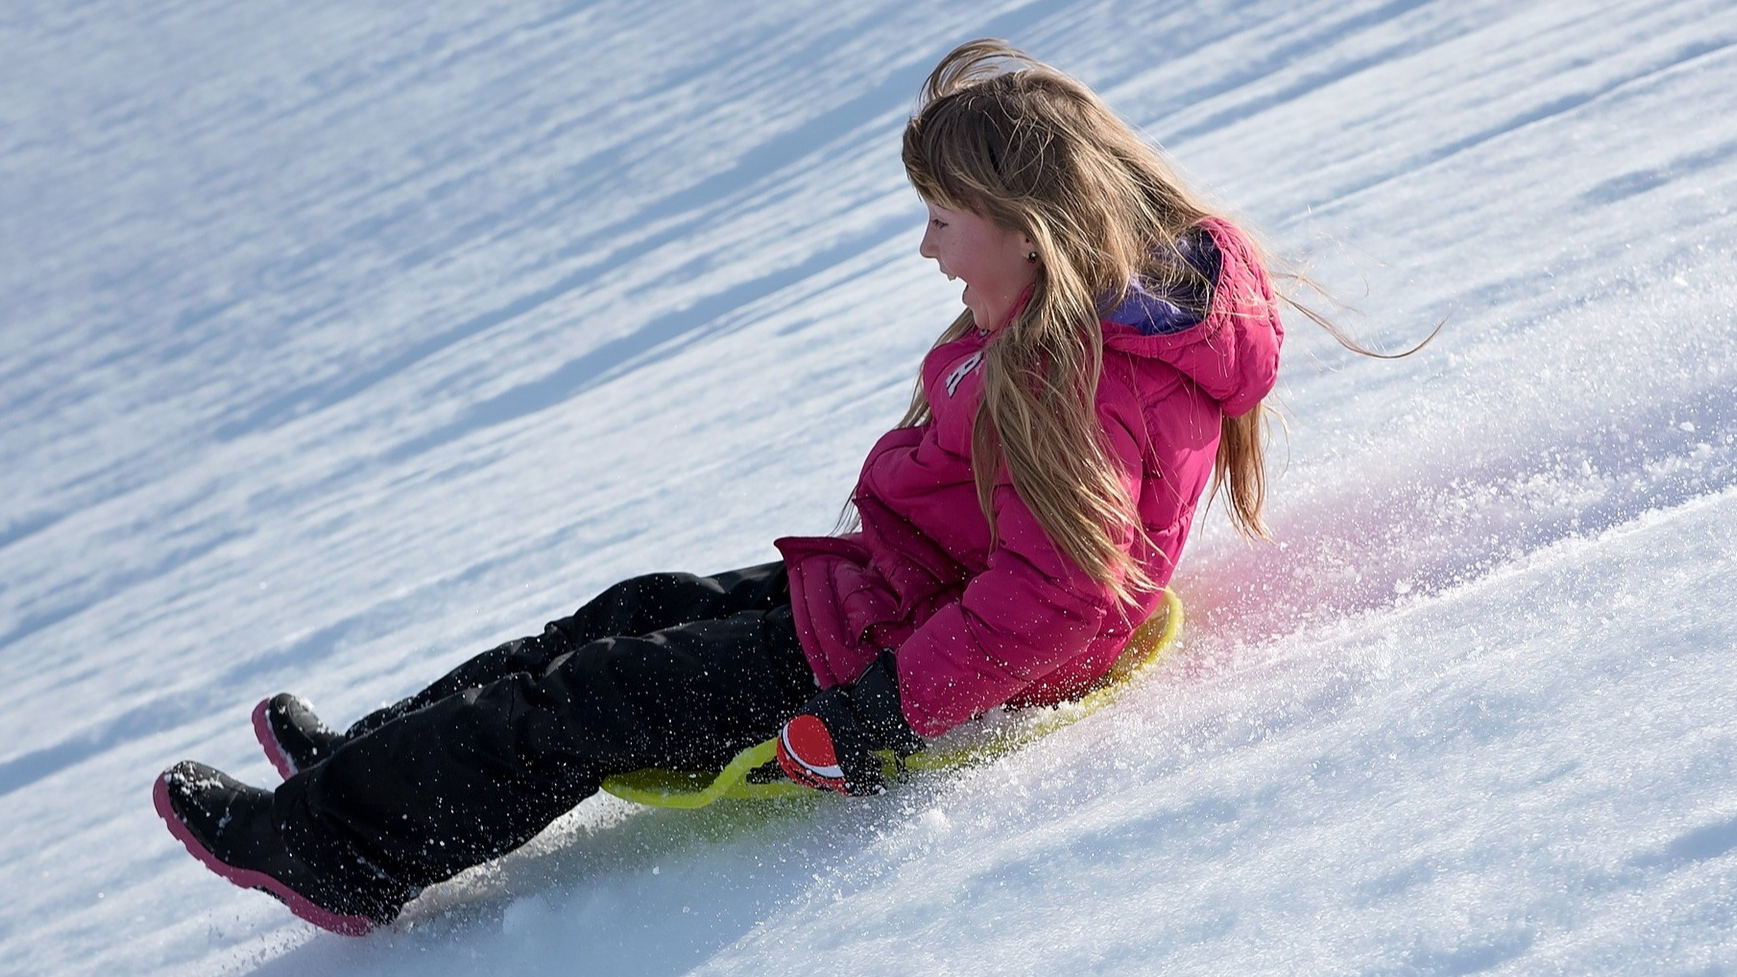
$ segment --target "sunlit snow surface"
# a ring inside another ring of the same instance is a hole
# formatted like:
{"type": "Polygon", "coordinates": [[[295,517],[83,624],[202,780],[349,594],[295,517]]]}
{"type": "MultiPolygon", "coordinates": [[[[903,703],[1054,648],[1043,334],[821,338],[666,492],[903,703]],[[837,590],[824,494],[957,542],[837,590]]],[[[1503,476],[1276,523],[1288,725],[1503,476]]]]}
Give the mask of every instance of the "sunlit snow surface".
{"type": "Polygon", "coordinates": [[[1698,974],[1737,973],[1737,262],[1737,11],[1728,0],[895,4],[154,2],[17,1],[0,13],[0,920],[0,974],[366,974],[1698,974]],[[1216,511],[1202,522],[1176,582],[1192,613],[1182,656],[1119,705],[993,766],[915,782],[881,798],[680,814],[592,800],[518,854],[434,889],[390,929],[359,941],[323,934],[207,873],[161,828],[147,797],[157,771],[189,756],[268,783],[245,718],[259,696],[293,688],[341,723],[497,641],[534,631],[621,576],[654,569],[714,570],[770,559],[775,535],[827,531],[869,443],[899,415],[922,351],[957,309],[956,290],[915,255],[921,212],[897,165],[897,135],[924,73],[954,42],[1003,35],[1082,76],[1176,156],[1185,171],[1361,311],[1339,320],[1374,346],[1400,349],[1446,318],[1439,340],[1406,361],[1360,359],[1292,316],[1270,506],[1278,546],[1243,546],[1216,511]]]}

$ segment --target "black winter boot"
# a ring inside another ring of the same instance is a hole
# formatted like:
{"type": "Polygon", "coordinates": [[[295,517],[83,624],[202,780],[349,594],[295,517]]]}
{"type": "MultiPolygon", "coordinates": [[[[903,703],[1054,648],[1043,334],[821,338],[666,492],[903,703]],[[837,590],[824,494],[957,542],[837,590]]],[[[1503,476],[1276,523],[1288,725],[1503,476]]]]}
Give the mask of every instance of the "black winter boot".
{"type": "Polygon", "coordinates": [[[323,875],[288,849],[272,816],[273,794],[241,783],[214,768],[186,760],[161,774],[154,788],[154,805],[173,835],[207,868],[238,886],[261,890],[283,901],[295,915],[319,927],[339,934],[359,936],[396,918],[402,906],[416,895],[416,890],[358,863],[344,880],[323,875]]]}
{"type": "Polygon", "coordinates": [[[325,759],[345,740],[344,735],[326,727],[306,701],[292,694],[282,693],[258,703],[252,717],[254,731],[268,758],[284,780],[325,759]]]}

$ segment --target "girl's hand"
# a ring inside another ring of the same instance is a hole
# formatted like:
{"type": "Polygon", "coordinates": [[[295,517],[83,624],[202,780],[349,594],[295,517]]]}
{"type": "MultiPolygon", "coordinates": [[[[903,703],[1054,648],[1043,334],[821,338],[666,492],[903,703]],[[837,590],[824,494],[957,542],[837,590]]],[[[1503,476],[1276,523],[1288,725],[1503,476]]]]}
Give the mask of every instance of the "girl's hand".
{"type": "Polygon", "coordinates": [[[902,758],[923,748],[923,741],[911,730],[900,708],[894,653],[889,649],[852,685],[831,688],[816,694],[778,733],[777,756],[784,773],[797,783],[856,796],[878,794],[884,790],[880,761],[873,751],[887,748],[902,758]]]}

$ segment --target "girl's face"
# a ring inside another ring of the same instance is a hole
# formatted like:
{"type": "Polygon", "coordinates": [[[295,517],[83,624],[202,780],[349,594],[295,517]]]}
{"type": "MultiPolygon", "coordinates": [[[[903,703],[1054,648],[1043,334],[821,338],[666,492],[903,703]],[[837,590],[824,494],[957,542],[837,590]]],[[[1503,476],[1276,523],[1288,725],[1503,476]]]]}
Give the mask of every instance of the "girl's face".
{"type": "Polygon", "coordinates": [[[971,310],[978,328],[996,329],[1007,319],[1020,295],[1036,280],[1038,266],[1026,257],[1033,251],[1031,241],[1019,232],[1009,230],[970,212],[953,210],[926,201],[929,219],[920,247],[921,256],[936,260],[942,274],[966,282],[961,301],[971,310]]]}

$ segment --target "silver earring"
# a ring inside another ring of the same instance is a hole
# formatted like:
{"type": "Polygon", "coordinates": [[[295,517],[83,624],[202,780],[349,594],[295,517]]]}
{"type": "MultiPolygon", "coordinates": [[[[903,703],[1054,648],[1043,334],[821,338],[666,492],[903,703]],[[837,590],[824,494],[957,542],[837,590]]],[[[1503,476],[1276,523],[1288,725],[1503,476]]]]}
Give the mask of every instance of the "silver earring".
{"type": "Polygon", "coordinates": [[[1028,253],[1027,258],[1028,263],[1037,264],[1039,255],[1034,249],[1028,253]]]}

